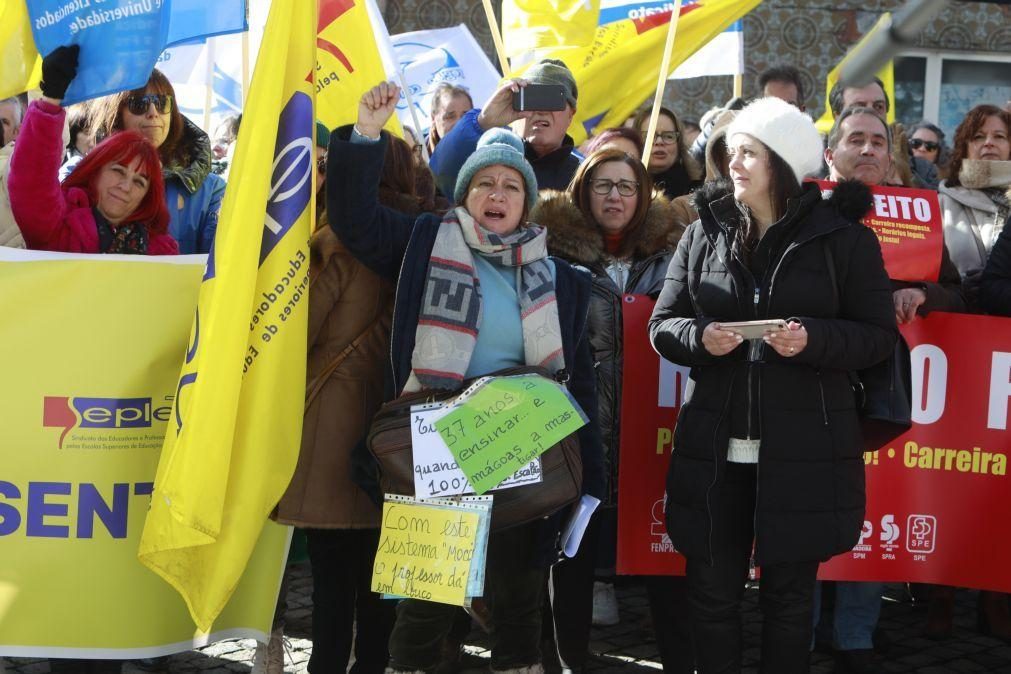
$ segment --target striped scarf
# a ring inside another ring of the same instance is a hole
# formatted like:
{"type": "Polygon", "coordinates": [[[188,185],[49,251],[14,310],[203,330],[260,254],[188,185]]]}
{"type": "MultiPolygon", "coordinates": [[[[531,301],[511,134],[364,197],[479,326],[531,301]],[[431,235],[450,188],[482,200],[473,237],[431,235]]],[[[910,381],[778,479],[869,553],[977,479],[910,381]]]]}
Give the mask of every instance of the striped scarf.
{"type": "Polygon", "coordinates": [[[447,212],[440,225],[429,261],[412,359],[412,371],[403,392],[414,392],[425,388],[451,389],[459,387],[469,366],[482,320],[481,290],[472,255],[476,252],[497,265],[516,268],[526,365],[541,365],[553,373],[565,367],[554,282],[547,259],[546,229],[535,225],[520,228],[508,235],[500,236],[481,227],[463,207],[447,212]]]}

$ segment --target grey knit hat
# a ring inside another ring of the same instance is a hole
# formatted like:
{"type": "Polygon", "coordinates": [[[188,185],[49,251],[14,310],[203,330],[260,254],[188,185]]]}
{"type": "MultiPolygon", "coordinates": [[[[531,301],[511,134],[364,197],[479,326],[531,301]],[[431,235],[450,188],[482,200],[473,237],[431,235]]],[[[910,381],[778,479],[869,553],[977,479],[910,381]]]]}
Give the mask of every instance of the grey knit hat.
{"type": "Polygon", "coordinates": [[[578,90],[573,74],[563,61],[556,59],[543,59],[529,68],[523,75],[524,79],[533,84],[549,84],[563,86],[566,100],[573,108],[577,107],[578,90]]]}
{"type": "Polygon", "coordinates": [[[525,183],[527,208],[532,209],[538,199],[538,186],[532,167],[525,157],[523,141],[514,133],[504,128],[493,128],[482,134],[477,143],[476,149],[465,162],[459,172],[454,191],[454,201],[458,204],[462,204],[466,197],[469,186],[475,174],[483,168],[494,165],[503,165],[513,168],[521,174],[525,183]]]}

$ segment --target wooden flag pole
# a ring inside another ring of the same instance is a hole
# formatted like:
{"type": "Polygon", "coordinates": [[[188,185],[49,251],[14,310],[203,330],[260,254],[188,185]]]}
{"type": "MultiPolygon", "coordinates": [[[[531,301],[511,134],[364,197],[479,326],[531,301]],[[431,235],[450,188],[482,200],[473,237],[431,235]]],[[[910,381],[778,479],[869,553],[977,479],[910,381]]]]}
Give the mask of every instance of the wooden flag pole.
{"type": "Polygon", "coordinates": [[[427,146],[421,132],[421,127],[413,101],[413,99],[407,86],[402,69],[397,72],[401,90],[404,95],[413,121],[416,138],[422,149],[422,155],[426,164],[429,162],[429,158],[427,146]]]}
{"type": "Polygon", "coordinates": [[[508,61],[505,55],[505,51],[501,33],[495,16],[493,7],[490,0],[483,0],[483,4],[496,51],[502,72],[503,78],[509,78],[511,72],[508,61]]]}
{"type": "Polygon", "coordinates": [[[644,166],[648,168],[651,153],[655,136],[657,124],[665,86],[667,80],[670,61],[682,4],[682,0],[676,0],[669,26],[663,57],[658,76],[658,83],[649,121],[648,128],[644,143],[644,150],[642,160],[644,166]]]}
{"type": "Polygon", "coordinates": [[[206,45],[206,70],[205,74],[206,80],[203,123],[204,130],[209,136],[214,131],[210,128],[211,118],[211,114],[214,98],[213,94],[214,76],[214,66],[215,54],[214,41],[215,37],[207,38],[206,45]]]}
{"type": "Polygon", "coordinates": [[[242,61],[242,102],[244,107],[247,99],[250,81],[250,48],[249,33],[248,30],[242,33],[241,39],[242,61]]]}
{"type": "Polygon", "coordinates": [[[733,76],[733,97],[743,97],[743,75],[739,73],[733,76]]]}

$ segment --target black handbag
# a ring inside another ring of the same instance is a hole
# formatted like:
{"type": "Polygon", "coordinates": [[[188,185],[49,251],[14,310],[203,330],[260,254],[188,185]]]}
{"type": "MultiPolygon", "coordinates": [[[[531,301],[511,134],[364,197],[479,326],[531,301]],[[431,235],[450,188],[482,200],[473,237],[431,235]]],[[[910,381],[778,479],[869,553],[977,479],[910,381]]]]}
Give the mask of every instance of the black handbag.
{"type": "MultiPolygon", "coordinates": [[[[856,399],[857,408],[860,413],[862,433],[866,451],[875,451],[885,446],[910,429],[912,424],[911,413],[911,360],[908,346],[900,334],[890,357],[864,370],[848,372],[856,399]]],[[[827,244],[822,243],[828,273],[833,287],[836,308],[840,306],[839,290],[833,256],[827,244]]]]}

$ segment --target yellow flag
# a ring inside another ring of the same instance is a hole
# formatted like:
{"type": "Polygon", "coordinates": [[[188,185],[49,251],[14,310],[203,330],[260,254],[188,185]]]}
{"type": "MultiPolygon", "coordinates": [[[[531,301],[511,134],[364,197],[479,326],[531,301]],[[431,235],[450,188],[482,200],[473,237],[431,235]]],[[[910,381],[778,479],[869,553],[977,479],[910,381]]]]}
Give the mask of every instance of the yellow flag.
{"type": "MultiPolygon", "coordinates": [[[[317,116],[329,129],[356,122],[359,100],[366,91],[387,78],[365,0],[319,0],[319,14],[317,44],[317,116]]],[[[403,135],[397,116],[392,115],[385,128],[399,137],[403,135]]]]}
{"type": "MultiPolygon", "coordinates": [[[[645,101],[654,95],[671,15],[672,10],[638,19],[626,19],[598,27],[592,46],[578,50],[563,50],[538,56],[562,59],[574,74],[579,90],[578,110],[568,131],[578,145],[597,129],[619,126],[645,101]]],[[[759,4],[762,0],[700,0],[694,4],[682,8],[668,75],[705,44],[759,4]]]]}
{"type": "Polygon", "coordinates": [[[0,0],[0,78],[0,100],[37,87],[41,77],[41,58],[36,50],[25,0],[0,0]]]}
{"type": "MultiPolygon", "coordinates": [[[[829,72],[826,82],[825,109],[823,115],[815,122],[819,132],[826,136],[830,131],[834,123],[834,117],[829,102],[829,94],[838,80],[842,66],[848,60],[849,56],[862,46],[872,35],[880,30],[887,30],[891,20],[891,13],[884,13],[872,29],[865,34],[857,44],[849,50],[846,57],[829,72]]],[[[895,104],[894,77],[893,60],[888,63],[877,75],[884,85],[884,89],[890,103],[886,117],[886,121],[890,124],[895,122],[894,108],[895,104]]]]}
{"type": "Polygon", "coordinates": [[[502,32],[506,56],[511,58],[534,50],[585,47],[593,41],[599,20],[600,0],[502,0],[502,32]]]}
{"type": "Polygon", "coordinates": [[[273,0],[253,78],[214,245],[203,276],[196,315],[178,385],[138,554],[140,561],[171,583],[182,595],[199,630],[208,631],[236,587],[269,514],[292,478],[299,450],[303,412],[307,342],[308,240],[315,208],[315,128],[313,71],[315,62],[316,3],[303,0],[273,0]]]}

